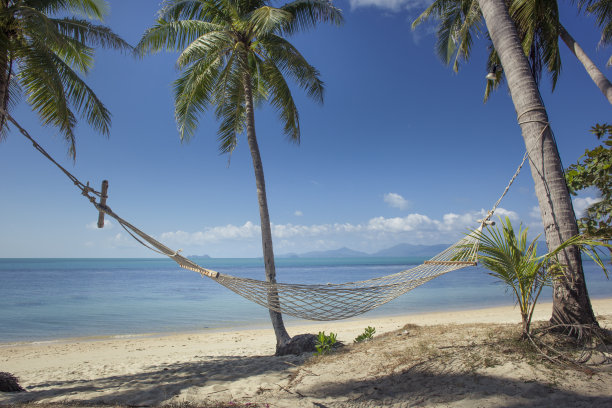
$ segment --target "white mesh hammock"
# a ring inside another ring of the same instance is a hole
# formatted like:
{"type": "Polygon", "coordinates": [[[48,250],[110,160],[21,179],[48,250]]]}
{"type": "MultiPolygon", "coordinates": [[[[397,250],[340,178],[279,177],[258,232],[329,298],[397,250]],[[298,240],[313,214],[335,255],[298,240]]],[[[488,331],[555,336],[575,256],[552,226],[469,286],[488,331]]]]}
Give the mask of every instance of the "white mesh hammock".
{"type": "Polygon", "coordinates": [[[97,209],[100,215],[98,226],[102,228],[104,214],[113,218],[137,241],[148,248],[174,260],[180,267],[197,272],[213,280],[249,300],[274,311],[309,320],[339,320],[359,315],[380,306],[437,277],[452,271],[477,264],[478,244],[478,232],[483,230],[484,225],[491,224],[489,220],[502,199],[519,173],[528,155],[526,152],[520,165],[501,196],[476,230],[431,259],[413,268],[389,275],[367,280],[337,284],[320,284],[316,285],[275,283],[232,276],[207,269],[180,255],[178,251],[174,251],[140,230],[117,215],[106,204],[108,183],[104,180],[101,193],[84,184],[59,164],[9,115],[0,108],[0,113],[16,126],[23,135],[32,142],[34,147],[65,173],[97,209]],[[96,197],[100,197],[100,203],[96,202],[96,197]]]}
{"type": "MultiPolygon", "coordinates": [[[[211,279],[251,301],[275,311],[301,318],[312,320],[339,320],[362,314],[394,299],[434,278],[452,271],[477,264],[478,241],[476,232],[470,234],[431,259],[413,268],[386,276],[360,281],[335,284],[296,284],[274,283],[224,274],[204,268],[167,247],[119,217],[109,208],[93,202],[97,209],[115,219],[131,235],[143,245],[170,258],[183,268],[197,272],[211,279]]],[[[483,221],[477,231],[482,230],[483,221]]]]}

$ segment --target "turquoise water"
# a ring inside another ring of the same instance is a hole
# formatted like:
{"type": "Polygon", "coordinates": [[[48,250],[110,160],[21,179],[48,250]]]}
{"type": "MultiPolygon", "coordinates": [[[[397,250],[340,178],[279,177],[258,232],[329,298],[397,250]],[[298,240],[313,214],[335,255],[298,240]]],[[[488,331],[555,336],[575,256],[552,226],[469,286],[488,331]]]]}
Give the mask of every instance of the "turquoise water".
{"type": "MultiPolygon", "coordinates": [[[[120,335],[201,330],[205,328],[268,327],[268,310],[252,303],[199,274],[178,268],[172,261],[164,259],[0,259],[0,342],[37,341],[73,337],[120,335]]],[[[367,313],[363,317],[511,305],[514,301],[501,285],[480,268],[466,268],[440,277],[379,308],[367,313]]],[[[424,259],[412,258],[350,258],[314,259],[277,259],[277,277],[280,282],[297,283],[334,283],[367,279],[398,272],[420,263],[424,259]]],[[[232,275],[260,279],[265,276],[261,259],[221,259],[193,258],[203,266],[232,275]]],[[[612,284],[594,263],[584,262],[589,292],[592,298],[612,297],[612,284]]],[[[542,295],[542,301],[550,301],[550,291],[542,295]]],[[[286,316],[286,321],[295,322],[300,320],[286,316]]]]}

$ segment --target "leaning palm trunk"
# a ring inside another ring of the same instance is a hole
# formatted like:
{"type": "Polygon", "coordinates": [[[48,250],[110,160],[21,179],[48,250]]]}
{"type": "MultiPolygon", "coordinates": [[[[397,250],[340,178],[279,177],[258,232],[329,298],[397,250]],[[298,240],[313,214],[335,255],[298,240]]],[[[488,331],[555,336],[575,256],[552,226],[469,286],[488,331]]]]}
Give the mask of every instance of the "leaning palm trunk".
{"type": "MultiPolygon", "coordinates": [[[[578,230],[569,193],[566,185],[560,158],[548,122],[548,118],[527,60],[523,52],[516,29],[503,0],[478,0],[491,38],[502,63],[518,118],[526,147],[530,154],[531,173],[535,183],[535,190],[541,213],[547,244],[550,252],[562,242],[578,234],[578,230]]],[[[597,324],[589,299],[583,272],[580,251],[574,246],[558,254],[558,260],[563,264],[568,266],[563,276],[555,281],[554,285],[552,322],[556,324],[597,324]]]]}
{"type": "Polygon", "coordinates": [[[560,26],[560,32],[559,36],[584,67],[586,71],[596,85],[604,95],[610,104],[612,104],[612,84],[604,75],[588,56],[580,46],[574,39],[565,29],[563,26],[560,26]]]}
{"type": "MultiPolygon", "coordinates": [[[[5,112],[7,109],[9,93],[9,87],[11,72],[11,64],[7,56],[7,52],[1,51],[0,52],[0,106],[5,112]]],[[[2,136],[5,124],[6,124],[6,118],[3,114],[0,120],[0,140],[2,140],[2,136]]]]}
{"type": "MultiPolygon", "coordinates": [[[[275,263],[273,250],[270,220],[268,209],[264,175],[262,162],[256,137],[253,100],[250,76],[246,73],[244,78],[245,103],[247,134],[247,138],[252,158],[256,182],[260,214],[263,255],[265,268],[266,280],[271,283],[276,283],[275,263]]],[[[269,309],[270,316],[275,334],[276,338],[276,349],[285,344],[291,339],[285,328],[281,313],[269,309]]],[[[273,305],[278,303],[278,294],[272,289],[268,295],[268,303],[273,305]]]]}

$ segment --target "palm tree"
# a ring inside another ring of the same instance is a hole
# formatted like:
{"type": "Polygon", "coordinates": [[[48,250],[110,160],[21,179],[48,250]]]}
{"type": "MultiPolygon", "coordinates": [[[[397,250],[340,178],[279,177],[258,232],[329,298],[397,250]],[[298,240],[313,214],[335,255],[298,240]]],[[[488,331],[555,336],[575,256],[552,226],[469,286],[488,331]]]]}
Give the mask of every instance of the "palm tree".
{"type": "MultiPolygon", "coordinates": [[[[490,37],[500,59],[518,117],[526,147],[530,153],[531,171],[539,204],[548,248],[552,251],[571,238],[578,235],[578,229],[563,171],[559,155],[537,85],[532,74],[530,65],[526,57],[514,23],[503,0],[478,0],[490,37]]],[[[558,254],[559,263],[566,265],[563,278],[555,281],[553,300],[553,313],[550,321],[556,324],[597,324],[590,302],[584,278],[580,250],[573,245],[558,254]]]]}
{"type": "MultiPolygon", "coordinates": [[[[453,68],[458,70],[459,58],[469,58],[474,32],[481,30],[483,19],[494,47],[489,62],[501,65],[509,86],[526,146],[531,153],[531,169],[543,222],[548,249],[552,250],[579,233],[568,190],[564,180],[562,165],[543,104],[540,96],[534,72],[542,60],[531,52],[535,37],[540,44],[542,38],[551,38],[541,33],[524,42],[526,29],[518,30],[503,0],[438,0],[413,23],[413,27],[432,15],[440,18],[437,50],[448,64],[454,59],[453,68]],[[526,55],[537,58],[530,63],[526,55]]],[[[562,252],[560,262],[569,266],[565,271],[566,279],[556,280],[554,285],[553,312],[551,320],[555,323],[595,324],[596,320],[592,310],[583,274],[580,252],[574,247],[562,252]]],[[[551,51],[543,60],[552,61],[555,53],[551,51]]],[[[545,34],[550,26],[543,24],[545,34]]]]}
{"type": "MultiPolygon", "coordinates": [[[[515,22],[525,53],[529,58],[533,74],[537,83],[544,67],[549,71],[554,88],[561,70],[561,61],[559,49],[560,38],[581,63],[590,77],[606,98],[612,105],[612,84],[593,62],[560,22],[557,0],[511,0],[509,8],[510,16],[515,22]]],[[[469,59],[474,36],[482,30],[482,15],[477,0],[437,0],[413,22],[413,28],[430,18],[439,18],[437,52],[447,64],[452,63],[454,71],[458,70],[460,59],[469,59]]],[[[610,3],[609,0],[600,0],[598,3],[580,6],[586,13],[595,15],[603,31],[602,42],[606,42],[608,26],[612,26],[612,13],[599,3],[610,3]]],[[[498,71],[497,80],[487,83],[484,100],[488,99],[491,89],[498,87],[503,76],[498,71]]],[[[492,46],[488,61],[489,69],[499,64],[499,58],[492,46]]]]}
{"type": "MultiPolygon", "coordinates": [[[[529,244],[527,238],[528,229],[520,226],[517,234],[508,217],[501,221],[501,227],[488,227],[484,232],[476,231],[476,237],[479,241],[478,252],[478,260],[488,270],[490,275],[499,279],[508,287],[514,296],[520,311],[522,320],[522,337],[527,338],[530,334],[531,321],[536,304],[543,288],[552,284],[562,274],[564,267],[556,261],[557,254],[572,245],[579,245],[603,270],[607,274],[607,270],[599,255],[597,247],[601,245],[609,247],[605,242],[578,235],[563,243],[554,250],[543,255],[537,257],[537,242],[539,235],[529,244]]],[[[464,251],[472,251],[472,246],[466,247],[464,251]]]]}
{"type": "Polygon", "coordinates": [[[520,311],[522,320],[523,338],[527,337],[530,333],[531,320],[539,297],[543,288],[552,282],[551,276],[545,262],[545,258],[537,258],[537,237],[529,244],[527,238],[527,228],[520,227],[517,235],[508,217],[501,222],[501,228],[495,228],[487,227],[486,232],[476,233],[479,240],[478,252],[478,260],[485,268],[489,270],[489,274],[501,280],[512,292],[520,311]]]}
{"type": "MultiPolygon", "coordinates": [[[[76,155],[74,129],[77,123],[75,111],[82,116],[95,129],[105,135],[109,134],[111,115],[94,93],[80,77],[79,73],[86,74],[93,64],[93,46],[126,50],[131,47],[108,28],[77,17],[58,18],[54,17],[65,13],[84,16],[90,19],[101,20],[107,11],[107,3],[103,0],[0,0],[0,108],[7,113],[19,100],[20,95],[24,92],[27,101],[38,114],[44,124],[57,127],[69,145],[69,155],[74,159],[76,155]]],[[[6,136],[9,127],[3,114],[0,119],[0,139],[6,136]]]]}
{"type": "MultiPolygon", "coordinates": [[[[140,56],[165,49],[181,52],[176,63],[182,73],[174,83],[175,113],[181,140],[186,140],[194,135],[200,117],[210,105],[215,106],[215,114],[220,123],[218,134],[221,153],[232,153],[237,143],[237,136],[245,132],[254,168],[260,214],[263,254],[267,282],[276,283],[276,278],[272,239],[262,162],[256,136],[254,109],[257,103],[267,99],[276,110],[284,127],[284,132],[291,142],[300,143],[300,130],[298,112],[285,77],[289,76],[316,101],[322,102],[324,89],[317,70],[309,64],[293,45],[281,36],[313,27],[320,21],[342,23],[341,11],[325,0],[298,0],[278,8],[270,6],[268,0],[170,0],[162,8],[156,25],[146,31],[136,49],[140,56]]],[[[280,313],[269,310],[277,342],[277,350],[290,340],[280,313]]],[[[278,302],[276,294],[272,289],[267,297],[270,304],[278,302]]]]}

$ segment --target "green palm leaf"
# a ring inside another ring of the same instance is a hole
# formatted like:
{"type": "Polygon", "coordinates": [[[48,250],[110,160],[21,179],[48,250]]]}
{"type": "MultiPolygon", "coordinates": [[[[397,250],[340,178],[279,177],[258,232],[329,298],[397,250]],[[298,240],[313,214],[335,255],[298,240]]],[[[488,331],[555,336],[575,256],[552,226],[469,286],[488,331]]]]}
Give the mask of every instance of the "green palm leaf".
{"type": "MultiPolygon", "coordinates": [[[[107,11],[107,3],[103,0],[14,0],[0,10],[0,48],[4,53],[0,55],[0,103],[3,108],[10,110],[22,92],[26,94],[26,100],[39,115],[44,124],[57,127],[69,145],[69,153],[74,159],[76,151],[74,129],[77,123],[77,115],[82,116],[96,131],[108,136],[111,119],[110,113],[79,75],[86,74],[93,65],[94,47],[130,50],[130,46],[108,28],[76,17],[60,17],[67,13],[85,16],[91,19],[101,20],[107,11]]],[[[0,138],[6,134],[6,122],[0,121],[0,138]]]]}

